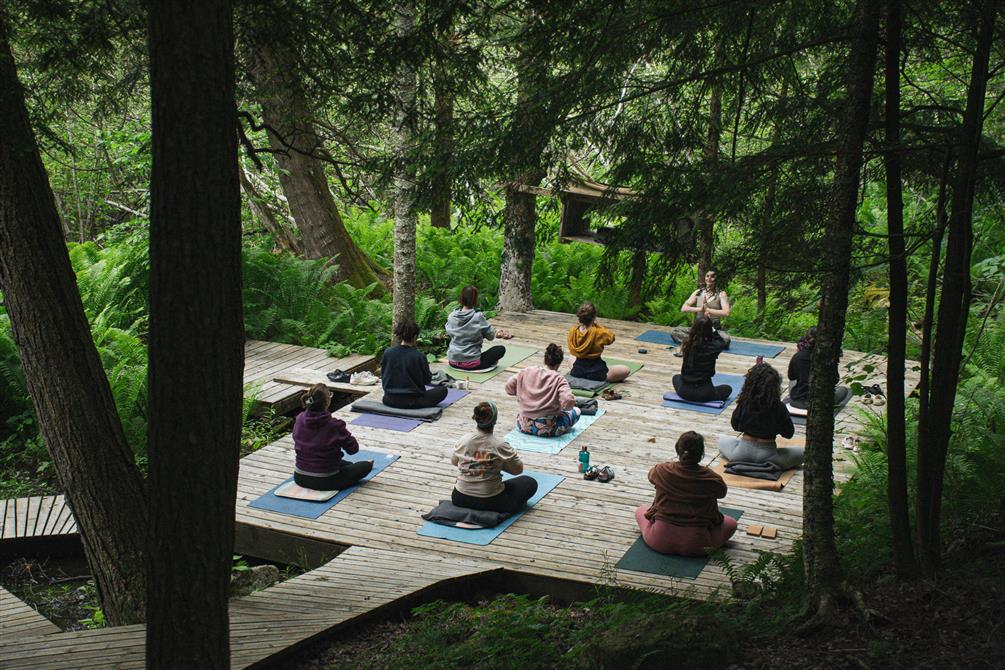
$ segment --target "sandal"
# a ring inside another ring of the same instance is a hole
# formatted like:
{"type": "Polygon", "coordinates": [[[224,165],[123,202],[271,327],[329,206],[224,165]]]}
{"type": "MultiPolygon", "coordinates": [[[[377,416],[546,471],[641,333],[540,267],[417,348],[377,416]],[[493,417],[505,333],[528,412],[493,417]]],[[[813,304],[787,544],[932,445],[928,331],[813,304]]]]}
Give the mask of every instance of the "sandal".
{"type": "Polygon", "coordinates": [[[600,474],[600,469],[598,466],[594,465],[588,468],[584,472],[582,477],[586,480],[597,480],[600,474]]]}
{"type": "Polygon", "coordinates": [[[599,482],[606,483],[614,479],[615,475],[613,468],[608,465],[604,465],[606,466],[601,467],[598,474],[597,479],[599,482]]]}
{"type": "Polygon", "coordinates": [[[618,400],[623,397],[620,393],[611,388],[607,388],[602,392],[601,397],[608,401],[618,400]]]}

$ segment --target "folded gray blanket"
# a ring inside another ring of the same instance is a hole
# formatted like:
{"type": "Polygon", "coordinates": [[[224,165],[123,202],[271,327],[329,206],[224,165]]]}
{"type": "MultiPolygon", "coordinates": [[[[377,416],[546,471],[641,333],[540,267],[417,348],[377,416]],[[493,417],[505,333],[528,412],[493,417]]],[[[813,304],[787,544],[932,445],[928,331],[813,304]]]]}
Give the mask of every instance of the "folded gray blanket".
{"type": "Polygon", "coordinates": [[[442,525],[455,526],[459,523],[471,524],[486,528],[493,528],[512,515],[511,514],[489,511],[475,510],[459,507],[448,500],[442,500],[437,507],[422,516],[423,519],[442,525]]]}
{"type": "Polygon", "coordinates": [[[608,381],[598,381],[575,377],[567,373],[565,377],[571,388],[589,391],[594,391],[608,385],[608,381]]]}
{"type": "Polygon", "coordinates": [[[379,402],[363,400],[359,400],[352,404],[351,410],[355,412],[409,418],[427,422],[435,421],[441,417],[443,409],[438,407],[415,409],[402,409],[391,407],[379,402]]]}
{"type": "Polygon", "coordinates": [[[594,398],[577,398],[575,402],[576,406],[581,410],[581,414],[591,416],[596,415],[598,408],[598,401],[594,398]]]}
{"type": "Polygon", "coordinates": [[[743,476],[773,481],[777,481],[780,477],[782,470],[776,465],[769,463],[758,463],[738,461],[730,461],[724,468],[725,472],[735,475],[743,476]]]}

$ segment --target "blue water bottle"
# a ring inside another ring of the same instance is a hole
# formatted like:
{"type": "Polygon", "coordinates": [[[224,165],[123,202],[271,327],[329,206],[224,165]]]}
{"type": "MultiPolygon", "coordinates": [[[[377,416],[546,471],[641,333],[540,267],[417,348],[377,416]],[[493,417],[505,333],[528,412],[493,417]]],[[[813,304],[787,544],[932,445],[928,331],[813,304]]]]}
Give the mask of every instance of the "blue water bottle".
{"type": "Polygon", "coordinates": [[[588,450],[588,446],[584,445],[581,449],[578,456],[579,464],[579,472],[584,473],[589,468],[590,458],[590,454],[588,450]]]}

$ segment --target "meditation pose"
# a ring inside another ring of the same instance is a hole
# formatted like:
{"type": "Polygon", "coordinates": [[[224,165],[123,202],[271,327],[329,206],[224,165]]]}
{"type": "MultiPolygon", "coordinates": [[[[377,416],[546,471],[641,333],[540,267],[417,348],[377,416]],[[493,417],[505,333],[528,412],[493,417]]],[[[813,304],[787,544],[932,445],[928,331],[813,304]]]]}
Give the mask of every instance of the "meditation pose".
{"type": "MultiPolygon", "coordinates": [[[[790,361],[787,376],[790,381],[789,396],[791,406],[801,409],[808,409],[809,384],[812,354],[817,330],[815,326],[809,329],[797,344],[797,352],[790,361]]],[[[840,385],[835,388],[834,406],[841,405],[847,400],[851,393],[850,389],[840,385]]]]}
{"type": "MultiPolygon", "coordinates": [[[[730,335],[721,329],[721,319],[727,317],[730,313],[730,304],[725,291],[718,290],[715,284],[716,274],[714,270],[708,270],[704,278],[704,286],[695,290],[683,304],[680,312],[696,314],[696,318],[704,316],[710,319],[713,327],[718,333],[728,349],[730,342],[730,335]]],[[[679,325],[671,330],[671,334],[676,341],[682,343],[688,334],[688,327],[679,325]]]]}
{"type": "Polygon", "coordinates": [[[415,347],[419,331],[417,324],[410,318],[398,324],[393,332],[401,344],[386,349],[381,360],[381,380],[384,392],[383,403],[388,406],[403,409],[416,409],[436,406],[446,398],[448,390],[445,386],[437,386],[427,389],[426,385],[431,382],[432,376],[426,356],[415,347]]]}
{"type": "Polygon", "coordinates": [[[475,309],[478,301],[478,291],[476,287],[468,285],[462,290],[460,296],[460,306],[449,314],[445,329],[451,338],[447,354],[449,365],[460,370],[473,370],[493,368],[504,355],[506,351],[505,346],[497,345],[482,352],[482,340],[494,340],[497,334],[503,339],[509,339],[509,333],[501,329],[497,332],[487,321],[484,315],[475,309]]]}
{"type": "Polygon", "coordinates": [[[748,372],[731,418],[731,426],[742,434],[738,437],[719,437],[718,444],[720,454],[731,461],[761,464],[770,463],[783,470],[799,466],[803,460],[804,449],[796,447],[778,448],[775,441],[778,434],[790,439],[794,433],[794,427],[787,408],[781,401],[781,375],[768,363],[761,363],[752,367],[748,372]]]}
{"type": "Polygon", "coordinates": [[[535,366],[525,368],[506,382],[505,389],[508,394],[516,396],[519,407],[517,418],[517,427],[521,432],[542,437],[558,436],[567,433],[580,419],[580,411],[575,405],[575,399],[568,382],[557,370],[563,359],[563,350],[557,345],[552,343],[547,346],[544,356],[545,368],[535,366]]]}
{"type": "Polygon", "coordinates": [[[712,379],[715,374],[716,359],[725,348],[725,343],[712,326],[710,319],[704,315],[699,315],[684,340],[681,350],[683,359],[681,373],[673,376],[672,383],[677,394],[683,399],[695,402],[706,402],[727,399],[733,390],[729,385],[714,385],[712,379]]]}
{"type": "Polygon", "coordinates": [[[622,382],[630,375],[628,366],[616,365],[609,368],[601,356],[606,345],[614,343],[615,335],[611,330],[596,323],[597,311],[592,303],[586,302],[579,307],[576,313],[580,323],[569,330],[567,338],[567,344],[571,354],[576,358],[570,373],[571,376],[594,381],[622,382]]]}
{"type": "Polygon", "coordinates": [[[519,475],[523,472],[523,464],[515,450],[506,442],[495,437],[493,432],[497,419],[497,408],[492,402],[482,402],[475,406],[473,416],[478,430],[465,436],[457,443],[451,458],[451,463],[458,466],[459,472],[452,495],[453,504],[462,508],[508,513],[519,512],[537,491],[538,485],[536,480],[528,476],[518,476],[502,481],[501,472],[519,475]]]}
{"type": "Polygon", "coordinates": [[[301,487],[323,491],[340,490],[350,487],[368,474],[373,466],[373,461],[348,462],[342,459],[343,453],[356,454],[359,449],[357,440],[347,429],[345,422],[332,416],[330,411],[331,391],[323,384],[316,384],[301,396],[301,403],[305,410],[296,417],[292,433],[295,451],[295,463],[294,480],[301,487]]]}
{"type": "Polygon", "coordinates": [[[705,556],[704,547],[721,547],[735,532],[737,525],[736,520],[720,513],[716,500],[726,495],[727,487],[721,476],[700,464],[704,451],[704,437],[693,431],[687,431],[681,435],[676,444],[677,461],[670,461],[658,464],[649,471],[649,480],[655,487],[655,496],[651,506],[642,505],[636,509],[636,518],[646,545],[659,553],[689,556],[705,556]]]}

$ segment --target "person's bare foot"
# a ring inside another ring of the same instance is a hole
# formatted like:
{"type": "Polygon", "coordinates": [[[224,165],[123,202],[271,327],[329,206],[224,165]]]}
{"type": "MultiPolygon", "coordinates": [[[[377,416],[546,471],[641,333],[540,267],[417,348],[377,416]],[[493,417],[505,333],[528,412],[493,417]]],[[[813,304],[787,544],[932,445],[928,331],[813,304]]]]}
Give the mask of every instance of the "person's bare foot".
{"type": "Polygon", "coordinates": [[[499,338],[507,340],[512,339],[513,335],[507,330],[499,329],[496,334],[499,338]]]}

